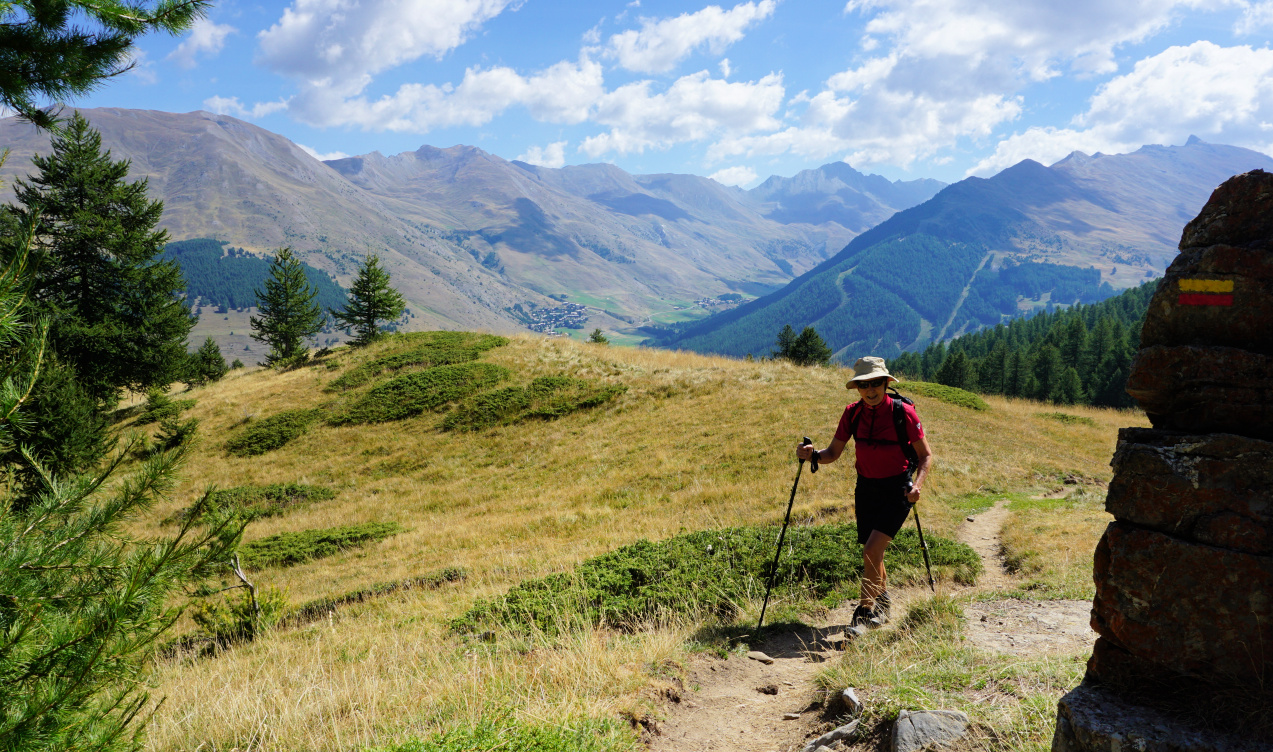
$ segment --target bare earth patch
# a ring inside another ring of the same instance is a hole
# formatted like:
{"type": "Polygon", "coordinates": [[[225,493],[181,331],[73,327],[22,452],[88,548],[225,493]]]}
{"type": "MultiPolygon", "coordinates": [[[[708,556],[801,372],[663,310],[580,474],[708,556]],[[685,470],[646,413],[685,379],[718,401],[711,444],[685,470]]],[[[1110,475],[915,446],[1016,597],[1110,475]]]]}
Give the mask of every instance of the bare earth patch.
{"type": "MultiPolygon", "coordinates": [[[[821,716],[821,696],[811,681],[821,663],[836,657],[837,638],[845,632],[854,604],[850,603],[831,611],[816,628],[774,635],[753,647],[773,660],[770,665],[736,653],[725,659],[704,656],[691,667],[678,702],[669,704],[658,734],[649,739],[650,752],[789,752],[801,749],[810,738],[829,729],[821,716]]],[[[1048,653],[1071,655],[1089,652],[1096,636],[1089,626],[1091,602],[1068,600],[1033,601],[1006,598],[991,600],[975,600],[963,605],[967,621],[964,634],[970,645],[990,652],[1032,656],[1048,653]]],[[[1004,568],[1000,551],[1000,531],[1008,513],[1005,500],[960,526],[958,538],[980,554],[986,572],[976,587],[957,590],[974,595],[1010,590],[1017,582],[1004,568]]],[[[894,616],[902,615],[910,598],[923,596],[927,590],[913,589],[895,592],[894,616]]]]}

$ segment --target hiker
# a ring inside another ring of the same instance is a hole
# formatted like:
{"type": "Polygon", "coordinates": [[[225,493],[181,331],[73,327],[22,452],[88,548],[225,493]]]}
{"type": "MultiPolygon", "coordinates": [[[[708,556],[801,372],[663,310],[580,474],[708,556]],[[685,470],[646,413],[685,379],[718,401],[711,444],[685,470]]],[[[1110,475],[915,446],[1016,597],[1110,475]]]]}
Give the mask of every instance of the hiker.
{"type": "Polygon", "coordinates": [[[877,626],[887,622],[891,603],[883,560],[885,549],[904,523],[913,505],[917,503],[932,460],[932,454],[914,406],[887,394],[887,385],[897,379],[890,375],[882,358],[864,357],[857,360],[846,388],[857,390],[861,400],[846,407],[830,446],[819,451],[809,444],[797,448],[797,458],[825,464],[837,461],[851,435],[855,441],[855,466],[857,473],[855,492],[855,511],[859,543],[864,546],[864,567],[861,585],[861,600],[852,617],[851,625],[877,626]],[[895,420],[904,422],[905,434],[900,443],[895,420]]]}

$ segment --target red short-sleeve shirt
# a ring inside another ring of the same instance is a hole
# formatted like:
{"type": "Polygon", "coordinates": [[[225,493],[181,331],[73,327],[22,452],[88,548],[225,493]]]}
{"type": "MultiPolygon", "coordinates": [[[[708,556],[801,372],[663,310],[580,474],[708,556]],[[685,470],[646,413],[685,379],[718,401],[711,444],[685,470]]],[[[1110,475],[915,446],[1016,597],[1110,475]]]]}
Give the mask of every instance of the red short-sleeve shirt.
{"type": "MultiPolygon", "coordinates": [[[[907,470],[907,460],[898,444],[874,444],[855,441],[856,468],[859,475],[868,478],[883,478],[898,475],[907,470]]],[[[856,438],[897,441],[892,412],[893,399],[887,395],[874,409],[860,402],[862,413],[858,421],[856,438]]],[[[914,406],[903,403],[907,433],[911,444],[925,437],[924,431],[914,406]]],[[[849,438],[850,410],[854,405],[848,405],[842,415],[835,435],[836,439],[847,442],[849,438]]]]}

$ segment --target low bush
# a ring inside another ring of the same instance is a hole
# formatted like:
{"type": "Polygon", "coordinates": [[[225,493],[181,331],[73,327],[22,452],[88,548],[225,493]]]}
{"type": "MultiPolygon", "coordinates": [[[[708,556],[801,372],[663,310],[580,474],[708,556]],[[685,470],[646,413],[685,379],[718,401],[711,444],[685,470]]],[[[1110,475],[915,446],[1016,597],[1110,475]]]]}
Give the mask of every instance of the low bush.
{"type": "Polygon", "coordinates": [[[396,340],[409,347],[358,365],[332,382],[326,389],[337,391],[349,390],[363,385],[383,374],[409,367],[431,367],[457,364],[476,360],[487,350],[507,344],[507,338],[501,336],[466,332],[444,332],[440,331],[399,335],[396,340]]]}
{"type": "Polygon", "coordinates": [[[239,550],[242,563],[245,568],[286,567],[337,554],[344,550],[385,539],[404,530],[398,523],[381,523],[369,522],[351,526],[283,533],[271,536],[242,545],[239,550]]]}
{"type": "MultiPolygon", "coordinates": [[[[335,496],[335,491],[326,487],[292,483],[281,483],[262,486],[241,486],[211,491],[204,513],[205,517],[218,517],[231,514],[236,515],[245,522],[281,515],[316,501],[330,499],[335,496]]],[[[186,508],[164,522],[168,524],[184,521],[189,516],[190,508],[186,508]]]]}
{"type": "Polygon", "coordinates": [[[1096,422],[1092,419],[1088,417],[1074,415],[1062,412],[1050,412],[1046,413],[1036,413],[1035,416],[1041,418],[1056,421],[1068,425],[1083,425],[1092,427],[1096,427],[1096,422]]]}
{"type": "Polygon", "coordinates": [[[281,620],[287,609],[287,601],[284,593],[276,588],[271,587],[257,590],[257,603],[260,608],[260,614],[255,613],[247,589],[238,589],[230,596],[198,601],[190,612],[191,617],[206,637],[222,645],[242,641],[249,641],[281,620]]]}
{"type": "Polygon", "coordinates": [[[244,457],[259,455],[279,448],[305,433],[312,424],[320,418],[321,411],[313,409],[297,409],[282,412],[258,421],[252,421],[235,436],[226,442],[226,449],[232,455],[244,457]]]}
{"type": "Polygon", "coordinates": [[[161,391],[156,389],[147,392],[147,400],[141,412],[136,421],[136,425],[141,425],[160,422],[166,419],[178,417],[182,412],[193,407],[196,403],[195,399],[173,400],[161,391]]]}
{"type": "Polygon", "coordinates": [[[929,382],[908,381],[895,384],[896,389],[900,392],[909,392],[915,395],[934,399],[958,406],[980,411],[990,410],[989,406],[982,398],[975,394],[959,388],[929,382]]]}
{"type": "Polygon", "coordinates": [[[630,726],[613,719],[558,719],[549,724],[526,724],[509,720],[483,719],[476,724],[438,733],[425,740],[413,740],[389,747],[372,748],[367,752],[469,752],[473,750],[507,750],[519,752],[634,752],[643,748],[630,726]]]}
{"type": "Polygon", "coordinates": [[[394,378],[369,390],[345,411],[329,419],[330,425],[364,424],[404,419],[468,396],[507,379],[512,375],[508,368],[479,362],[440,366],[394,378]]]}
{"type": "Polygon", "coordinates": [[[449,567],[424,576],[373,584],[368,587],[307,602],[288,613],[286,620],[289,624],[305,623],[324,616],[338,608],[401,591],[420,589],[431,590],[448,583],[463,581],[467,576],[467,572],[461,567],[449,567]]]}
{"type": "Polygon", "coordinates": [[[627,390],[627,386],[601,384],[564,376],[537,377],[527,388],[511,387],[475,396],[445,418],[442,426],[444,430],[473,430],[498,425],[507,425],[529,419],[555,419],[574,412],[598,406],[613,399],[627,390]]]}
{"type": "MultiPolygon", "coordinates": [[[[643,540],[581,563],[573,572],[522,582],[502,597],[481,601],[451,624],[457,631],[475,631],[482,625],[503,625],[511,629],[538,629],[551,633],[573,624],[608,624],[628,628],[664,613],[714,614],[727,618],[735,615],[739,604],[764,592],[779,530],[775,525],[694,532],[655,543],[643,540]]],[[[775,594],[821,598],[862,574],[862,550],[854,524],[834,524],[796,528],[788,532],[787,543],[774,578],[775,594]]],[[[930,535],[928,548],[936,576],[971,583],[982,570],[978,555],[966,545],[930,535]]],[[[903,529],[885,554],[893,583],[900,584],[923,577],[922,553],[915,530],[903,529]]]]}

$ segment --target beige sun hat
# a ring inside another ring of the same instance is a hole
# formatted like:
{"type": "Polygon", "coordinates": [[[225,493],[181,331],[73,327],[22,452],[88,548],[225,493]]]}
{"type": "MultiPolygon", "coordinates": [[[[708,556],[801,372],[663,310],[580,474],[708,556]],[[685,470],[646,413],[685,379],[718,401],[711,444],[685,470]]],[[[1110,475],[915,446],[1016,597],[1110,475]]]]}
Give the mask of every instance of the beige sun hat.
{"type": "Polygon", "coordinates": [[[854,382],[861,380],[871,380],[882,377],[886,378],[891,382],[900,381],[888,372],[884,359],[872,356],[858,358],[853,367],[853,375],[846,384],[846,388],[854,388],[854,382]]]}

